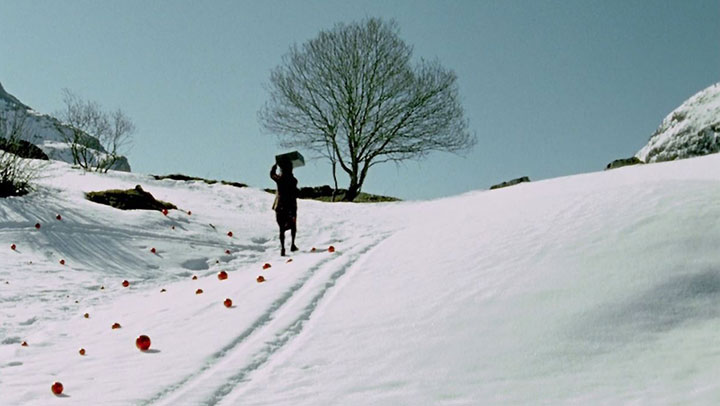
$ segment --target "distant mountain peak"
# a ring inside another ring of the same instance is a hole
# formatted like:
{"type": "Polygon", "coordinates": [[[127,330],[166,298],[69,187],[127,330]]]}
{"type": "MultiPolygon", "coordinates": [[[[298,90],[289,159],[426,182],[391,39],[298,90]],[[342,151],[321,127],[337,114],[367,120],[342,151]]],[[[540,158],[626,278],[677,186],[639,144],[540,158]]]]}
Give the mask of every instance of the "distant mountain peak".
{"type": "Polygon", "coordinates": [[[30,110],[30,107],[29,107],[18,100],[17,98],[6,92],[2,85],[2,83],[0,83],[0,100],[2,100],[14,105],[21,107],[25,109],[30,110]]]}

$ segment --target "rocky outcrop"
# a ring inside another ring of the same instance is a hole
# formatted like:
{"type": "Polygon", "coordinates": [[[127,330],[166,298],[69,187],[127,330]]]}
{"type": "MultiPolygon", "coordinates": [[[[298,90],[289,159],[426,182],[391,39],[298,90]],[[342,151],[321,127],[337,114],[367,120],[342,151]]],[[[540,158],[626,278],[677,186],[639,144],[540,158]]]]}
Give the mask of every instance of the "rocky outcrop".
{"type": "Polygon", "coordinates": [[[507,187],[519,184],[519,183],[530,182],[530,180],[528,176],[518,178],[514,179],[494,185],[490,187],[490,190],[507,187]]]}
{"type": "Polygon", "coordinates": [[[613,161],[606,166],[605,170],[620,168],[620,167],[640,164],[644,164],[643,161],[636,157],[617,159],[613,161]]]}
{"type": "Polygon", "coordinates": [[[693,96],[668,115],[651,137],[647,145],[640,150],[635,156],[646,163],[668,161],[706,155],[720,151],[720,84],[715,84],[705,89],[693,96]]]}

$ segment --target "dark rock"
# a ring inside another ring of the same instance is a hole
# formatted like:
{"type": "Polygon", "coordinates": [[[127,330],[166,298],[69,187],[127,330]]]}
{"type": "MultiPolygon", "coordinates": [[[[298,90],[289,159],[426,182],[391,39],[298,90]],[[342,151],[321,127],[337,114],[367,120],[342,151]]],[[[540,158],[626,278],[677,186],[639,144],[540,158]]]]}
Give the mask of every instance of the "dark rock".
{"type": "Polygon", "coordinates": [[[49,157],[37,146],[25,140],[14,140],[12,141],[5,138],[0,138],[0,149],[14,154],[22,158],[49,160],[49,157]]]}
{"type": "Polygon", "coordinates": [[[530,180],[528,176],[524,176],[524,177],[513,179],[509,181],[503,182],[499,184],[494,185],[490,187],[490,190],[507,187],[526,182],[530,182],[530,180]]]}
{"type": "Polygon", "coordinates": [[[632,158],[617,159],[613,161],[606,166],[605,170],[613,169],[625,166],[635,165],[640,164],[644,164],[644,162],[638,158],[636,157],[630,157],[632,158]]]}
{"type": "Polygon", "coordinates": [[[176,206],[170,203],[157,200],[148,192],[144,191],[139,184],[134,189],[122,190],[118,189],[86,193],[86,198],[91,201],[98,203],[107,205],[124,210],[156,210],[161,211],[164,209],[177,209],[176,206]]]}

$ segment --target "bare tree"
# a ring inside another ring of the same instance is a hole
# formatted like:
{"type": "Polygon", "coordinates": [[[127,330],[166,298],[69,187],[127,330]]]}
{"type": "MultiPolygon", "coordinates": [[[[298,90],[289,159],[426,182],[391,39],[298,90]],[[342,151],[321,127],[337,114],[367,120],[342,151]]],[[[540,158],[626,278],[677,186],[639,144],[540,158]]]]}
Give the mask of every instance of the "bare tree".
{"type": "Polygon", "coordinates": [[[63,89],[63,96],[64,109],[56,114],[70,127],[70,131],[61,131],[70,149],[74,163],[86,170],[93,170],[99,172],[107,172],[121,157],[121,150],[128,145],[135,130],[135,125],[121,109],[111,112],[104,111],[99,103],[82,99],[67,89],[63,89]]]}
{"type": "Polygon", "coordinates": [[[468,130],[468,124],[459,100],[455,74],[438,63],[421,60],[414,68],[410,62],[412,48],[399,38],[396,21],[385,22],[374,17],[358,23],[338,24],[299,47],[295,44],[283,58],[283,62],[272,71],[269,85],[270,99],[258,114],[261,125],[267,130],[280,136],[282,146],[304,148],[339,165],[350,179],[345,200],[352,201],[360,192],[370,168],[380,163],[422,158],[432,151],[460,152],[473,147],[477,139],[468,130]]]}
{"type": "Polygon", "coordinates": [[[24,159],[21,155],[21,151],[26,150],[26,146],[22,144],[22,139],[29,138],[26,123],[27,113],[18,109],[11,113],[7,111],[0,111],[0,198],[11,196],[21,196],[31,191],[33,181],[38,178],[40,172],[45,163],[30,159],[24,159]]]}

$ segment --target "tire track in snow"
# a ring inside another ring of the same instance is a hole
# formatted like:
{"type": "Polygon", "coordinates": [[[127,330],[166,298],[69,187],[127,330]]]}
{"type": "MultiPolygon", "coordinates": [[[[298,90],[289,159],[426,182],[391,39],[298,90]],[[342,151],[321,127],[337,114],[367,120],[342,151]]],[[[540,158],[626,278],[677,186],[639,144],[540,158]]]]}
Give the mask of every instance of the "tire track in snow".
{"type": "Polygon", "coordinates": [[[215,405],[233,390],[235,386],[246,380],[247,376],[267,362],[271,356],[292,338],[299,334],[324,296],[357,260],[361,256],[377,245],[388,236],[375,236],[367,243],[341,256],[335,257],[331,256],[319,262],[309,269],[304,276],[283,293],[276,301],[243,332],[220,350],[213,354],[201,368],[146,400],[139,402],[140,405],[167,405],[184,404],[215,405]],[[298,315],[296,308],[301,309],[298,315]]]}

